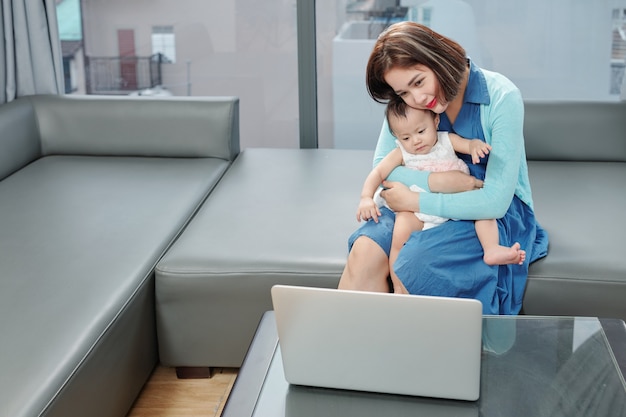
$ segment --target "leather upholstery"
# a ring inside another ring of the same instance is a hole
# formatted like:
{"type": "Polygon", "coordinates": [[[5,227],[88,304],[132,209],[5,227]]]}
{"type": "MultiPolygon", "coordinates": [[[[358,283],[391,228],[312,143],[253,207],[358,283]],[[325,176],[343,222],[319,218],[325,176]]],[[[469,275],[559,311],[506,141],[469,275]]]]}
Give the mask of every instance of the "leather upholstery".
{"type": "Polygon", "coordinates": [[[347,255],[347,237],[357,227],[356,207],[365,173],[371,168],[372,152],[347,150],[251,149],[242,152],[183,234],[159,264],[156,271],[157,322],[161,363],[172,366],[212,366],[239,367],[263,312],[272,309],[269,290],[274,283],[336,288],[347,255]]]}
{"type": "MultiPolygon", "coordinates": [[[[238,102],[236,98],[210,99],[140,100],[90,97],[85,100],[59,96],[37,96],[0,107],[1,151],[13,152],[24,166],[0,182],[0,325],[0,414],[10,416],[125,416],[157,361],[156,334],[154,307],[154,266],[178,235],[225,172],[238,150],[238,102]],[[42,155],[38,155],[38,143],[42,143],[42,155]]],[[[17,165],[5,165],[5,172],[13,171],[17,165]]]]}
{"type": "MultiPolygon", "coordinates": [[[[371,167],[372,153],[364,151],[326,150],[278,150],[245,149],[189,226],[156,267],[156,303],[159,346],[162,363],[173,366],[240,366],[263,311],[271,309],[269,288],[276,283],[336,287],[347,255],[347,238],[356,227],[355,212],[363,180],[371,167]]],[[[525,132],[530,175],[537,217],[549,234],[550,245],[548,257],[531,265],[523,308],[525,314],[574,315],[626,318],[626,258],[622,253],[621,241],[626,232],[626,223],[622,214],[626,202],[626,103],[576,103],[538,102],[526,104],[525,132]]]]}

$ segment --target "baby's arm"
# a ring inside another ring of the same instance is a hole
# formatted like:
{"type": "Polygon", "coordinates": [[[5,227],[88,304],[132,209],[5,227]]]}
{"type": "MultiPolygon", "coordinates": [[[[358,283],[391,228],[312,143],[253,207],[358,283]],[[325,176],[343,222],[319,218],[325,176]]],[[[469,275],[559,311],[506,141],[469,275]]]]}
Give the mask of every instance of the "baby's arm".
{"type": "Polygon", "coordinates": [[[357,212],[357,221],[366,220],[373,218],[377,223],[380,212],[373,199],[374,194],[378,188],[391,172],[396,167],[402,164],[402,154],[400,149],[396,148],[387,155],[369,174],[366,179],[361,192],[361,197],[357,212]]]}
{"type": "Polygon", "coordinates": [[[453,147],[455,151],[461,153],[465,154],[470,155],[474,164],[479,163],[481,158],[485,157],[489,152],[491,150],[491,146],[485,142],[479,139],[467,139],[453,133],[448,133],[449,137],[453,147]]]}

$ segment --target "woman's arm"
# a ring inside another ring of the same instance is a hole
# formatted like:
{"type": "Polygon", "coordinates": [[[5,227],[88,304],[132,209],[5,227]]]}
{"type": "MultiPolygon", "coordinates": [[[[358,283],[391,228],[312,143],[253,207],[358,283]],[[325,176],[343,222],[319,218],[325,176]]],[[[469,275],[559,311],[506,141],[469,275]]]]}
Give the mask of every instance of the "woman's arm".
{"type": "MultiPolygon", "coordinates": [[[[399,182],[407,186],[416,185],[421,188],[431,192],[444,193],[452,193],[472,190],[483,185],[477,183],[475,178],[459,171],[454,171],[435,173],[411,169],[404,166],[398,166],[386,177],[388,181],[392,181],[399,182]]],[[[390,132],[387,121],[384,120],[377,144],[374,157],[374,166],[377,166],[388,153],[397,148],[395,137],[390,132]]]]}
{"type": "Polygon", "coordinates": [[[520,92],[510,81],[499,79],[497,89],[491,92],[491,104],[480,109],[483,114],[483,128],[487,142],[492,146],[488,160],[483,188],[478,190],[455,194],[443,194],[423,193],[419,198],[419,207],[422,212],[443,217],[472,220],[478,219],[501,218],[506,212],[511,203],[519,179],[521,162],[524,154],[523,127],[524,108],[520,92]]]}

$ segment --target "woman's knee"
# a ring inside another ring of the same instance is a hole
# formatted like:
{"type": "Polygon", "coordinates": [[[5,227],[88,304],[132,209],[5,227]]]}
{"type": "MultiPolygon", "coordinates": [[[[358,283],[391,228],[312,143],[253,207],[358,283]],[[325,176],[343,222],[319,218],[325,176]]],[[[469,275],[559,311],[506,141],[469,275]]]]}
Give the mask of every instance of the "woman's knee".
{"type": "Polygon", "coordinates": [[[356,262],[360,265],[364,265],[368,264],[370,268],[371,266],[387,264],[388,258],[385,252],[377,243],[367,236],[361,236],[355,240],[348,258],[350,262],[356,262]]]}
{"type": "Polygon", "coordinates": [[[380,291],[384,292],[388,291],[387,282],[387,277],[389,273],[388,259],[385,252],[372,240],[365,236],[357,238],[348,257],[348,260],[340,280],[338,288],[343,289],[371,291],[380,291]]]}

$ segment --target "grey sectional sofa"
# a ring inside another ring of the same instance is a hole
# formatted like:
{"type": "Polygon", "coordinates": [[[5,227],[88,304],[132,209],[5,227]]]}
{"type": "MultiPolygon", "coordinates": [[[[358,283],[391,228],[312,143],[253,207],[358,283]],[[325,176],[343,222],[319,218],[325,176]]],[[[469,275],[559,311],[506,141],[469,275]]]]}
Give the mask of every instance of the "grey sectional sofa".
{"type": "MultiPolygon", "coordinates": [[[[269,290],[273,284],[285,284],[336,287],[347,256],[347,237],[357,227],[355,212],[362,183],[371,166],[373,152],[332,149],[299,150],[246,149],[240,155],[182,235],[158,264],[156,270],[156,305],[160,360],[166,365],[179,367],[240,366],[261,314],[272,308],[269,290]]],[[[626,222],[622,213],[626,205],[626,103],[590,103],[530,102],[526,104],[525,137],[537,215],[550,237],[549,256],[531,265],[523,308],[524,314],[573,315],[626,318],[626,257],[623,253],[621,241],[626,232],[626,222]]]]}
{"type": "Polygon", "coordinates": [[[237,98],[177,99],[36,96],[18,99],[0,108],[0,417],[60,416],[59,417],[125,416],[158,360],[154,300],[154,267],[239,153],[238,104],[237,98]]]}
{"type": "MultiPolygon", "coordinates": [[[[321,149],[247,149],[239,153],[238,106],[237,98],[128,98],[35,96],[0,106],[0,409],[0,416],[124,416],[157,362],[173,367],[239,367],[263,312],[271,308],[269,290],[275,283],[336,287],[347,256],[347,237],[356,228],[355,211],[362,182],[371,167],[372,151],[321,149]]],[[[585,315],[626,319],[626,262],[621,243],[626,227],[622,212],[626,204],[626,103],[527,103],[525,134],[537,215],[551,237],[549,257],[532,264],[524,304],[525,314],[585,315]]]]}

